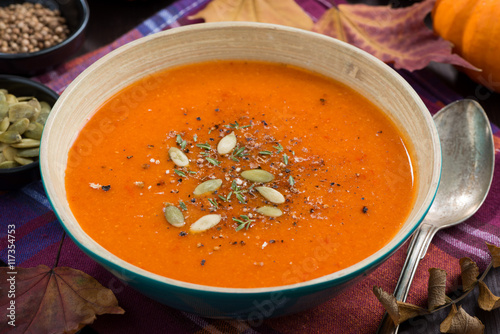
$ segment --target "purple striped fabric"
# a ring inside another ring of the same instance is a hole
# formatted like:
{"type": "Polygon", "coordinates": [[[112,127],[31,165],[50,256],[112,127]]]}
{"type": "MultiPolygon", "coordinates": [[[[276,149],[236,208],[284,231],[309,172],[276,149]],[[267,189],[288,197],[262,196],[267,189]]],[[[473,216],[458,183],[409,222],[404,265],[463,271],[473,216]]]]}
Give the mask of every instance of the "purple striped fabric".
{"type": "MultiPolygon", "coordinates": [[[[393,255],[389,260],[359,283],[346,289],[341,295],[314,309],[292,316],[266,320],[261,326],[253,327],[246,322],[208,319],[174,310],[149,299],[130,288],[82,253],[69,238],[65,238],[58,266],[69,266],[83,271],[94,277],[103,285],[113,290],[122,306],[126,311],[125,315],[101,315],[90,328],[97,333],[327,333],[374,333],[383,314],[383,309],[371,292],[374,285],[380,286],[388,292],[393,290],[405,257],[405,246],[393,255]]],[[[500,165],[497,161],[494,180],[490,193],[483,206],[472,218],[460,225],[438,233],[429,249],[427,256],[422,260],[408,299],[410,302],[425,305],[427,294],[427,267],[444,268],[448,273],[448,284],[450,293],[460,285],[458,259],[465,256],[472,257],[483,271],[491,259],[484,242],[500,245],[500,165]]],[[[54,262],[63,232],[39,181],[20,190],[0,193],[0,259],[7,263],[7,225],[16,224],[16,262],[20,267],[29,267],[44,264],[51,266],[54,262]]],[[[90,65],[104,55],[126,43],[155,32],[193,23],[186,18],[205,6],[210,0],[180,0],[162,10],[111,44],[60,66],[53,71],[35,78],[61,93],[74,78],[90,65]]],[[[448,103],[461,98],[458,94],[444,85],[431,70],[425,69],[413,73],[399,72],[418,93],[432,114],[448,103]]],[[[439,333],[439,324],[446,315],[444,311],[424,318],[416,318],[405,323],[400,329],[400,333],[439,333]]],[[[466,311],[480,318],[486,325],[486,333],[500,333],[499,310],[488,313],[477,310],[474,296],[470,296],[462,303],[466,311]]],[[[326,0],[296,0],[315,20],[332,5],[326,0]]],[[[488,275],[486,282],[499,296],[500,276],[498,268],[488,275]]],[[[500,152],[500,141],[498,129],[495,125],[497,152],[500,152]]],[[[5,316],[1,315],[0,324],[5,321],[5,316]]]]}

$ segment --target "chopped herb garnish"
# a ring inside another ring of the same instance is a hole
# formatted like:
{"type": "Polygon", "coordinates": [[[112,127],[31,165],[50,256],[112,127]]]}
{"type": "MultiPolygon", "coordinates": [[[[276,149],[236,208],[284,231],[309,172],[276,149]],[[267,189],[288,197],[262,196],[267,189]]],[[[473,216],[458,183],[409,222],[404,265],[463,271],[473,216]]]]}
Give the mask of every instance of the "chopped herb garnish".
{"type": "Polygon", "coordinates": [[[278,153],[281,153],[284,149],[280,143],[278,143],[277,146],[273,146],[274,148],[278,150],[277,154],[278,153]]]}
{"type": "Polygon", "coordinates": [[[186,174],[182,171],[175,169],[174,168],[174,172],[178,175],[182,177],[186,177],[186,174]]]}
{"type": "Polygon", "coordinates": [[[218,202],[217,204],[216,200],[209,198],[208,200],[212,206],[216,209],[218,208],[218,202]]]}
{"type": "Polygon", "coordinates": [[[197,172],[195,171],[188,170],[188,173],[193,174],[197,174],[197,172]]]}
{"type": "Polygon", "coordinates": [[[215,160],[217,159],[209,158],[211,157],[206,157],[206,160],[210,163],[217,166],[222,162],[215,160]]]}
{"type": "Polygon", "coordinates": [[[236,231],[239,231],[244,228],[248,230],[250,226],[254,221],[255,220],[251,219],[246,215],[240,215],[240,219],[233,217],[232,216],[233,221],[234,221],[238,223],[238,226],[236,227],[236,231]]]}
{"type": "Polygon", "coordinates": [[[197,142],[197,137],[196,133],[193,137],[193,141],[196,142],[197,142]]]}
{"type": "Polygon", "coordinates": [[[283,161],[285,165],[288,165],[288,158],[287,154],[284,154],[283,157],[283,161]]]}
{"type": "Polygon", "coordinates": [[[247,128],[252,126],[250,125],[240,126],[238,122],[236,120],[233,125],[233,123],[231,123],[228,125],[226,125],[226,127],[234,129],[242,129],[247,128]]]}
{"type": "Polygon", "coordinates": [[[240,162],[239,161],[238,157],[241,158],[249,154],[243,152],[246,148],[244,146],[242,147],[237,146],[233,151],[231,154],[230,158],[234,161],[236,162],[240,162]]]}
{"type": "Polygon", "coordinates": [[[249,190],[243,190],[237,185],[236,180],[233,180],[231,187],[232,191],[233,190],[236,197],[241,204],[246,204],[245,197],[244,199],[243,193],[247,192],[249,190]]]}
{"type": "Polygon", "coordinates": [[[270,155],[274,154],[270,151],[266,151],[268,150],[264,151],[260,151],[259,154],[264,155],[270,155]]]}
{"type": "Polygon", "coordinates": [[[186,211],[187,209],[186,205],[185,204],[182,200],[179,200],[179,206],[180,206],[182,210],[186,211]]]}
{"type": "Polygon", "coordinates": [[[290,174],[289,179],[289,183],[291,187],[293,187],[295,183],[294,179],[290,174]]]}
{"type": "Polygon", "coordinates": [[[187,141],[182,139],[181,135],[178,134],[176,137],[176,142],[181,148],[183,150],[185,149],[187,145],[187,141]]]}
{"type": "Polygon", "coordinates": [[[202,144],[196,144],[197,147],[207,150],[210,150],[211,148],[210,144],[206,143],[202,144]]]}

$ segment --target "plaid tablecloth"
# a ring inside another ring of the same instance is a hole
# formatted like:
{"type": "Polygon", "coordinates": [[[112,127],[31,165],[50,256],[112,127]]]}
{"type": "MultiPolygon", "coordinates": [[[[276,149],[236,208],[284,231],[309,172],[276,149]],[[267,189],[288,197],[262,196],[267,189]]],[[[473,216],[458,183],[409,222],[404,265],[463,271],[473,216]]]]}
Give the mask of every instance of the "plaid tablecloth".
{"type": "MultiPolygon", "coordinates": [[[[95,323],[85,328],[82,333],[244,333],[374,333],[385,311],[372,294],[372,286],[377,285],[389,292],[393,291],[405,257],[406,245],[393,255],[389,260],[359,283],[345,290],[342,294],[320,306],[302,313],[280,318],[266,320],[261,326],[253,327],[246,322],[208,319],[179,311],[160,304],[140,294],[120,281],[84,254],[66,237],[63,244],[59,266],[69,266],[83,271],[94,277],[103,285],[113,290],[126,313],[122,315],[100,315],[95,323]]],[[[460,286],[458,258],[471,257],[483,271],[491,259],[484,242],[500,245],[500,131],[493,124],[497,154],[496,172],[490,192],[482,208],[471,218],[458,226],[439,232],[435,237],[425,258],[420,265],[407,301],[425,306],[427,294],[428,267],[444,268],[448,273],[448,293],[460,286]]],[[[16,262],[19,267],[29,267],[44,264],[51,266],[54,262],[63,232],[45,195],[41,182],[36,182],[19,190],[0,193],[0,259],[7,263],[7,225],[16,224],[16,262]]],[[[117,47],[146,35],[192,23],[186,18],[207,4],[209,0],[179,0],[156,14],[111,44],[62,65],[53,71],[35,78],[61,93],[73,79],[92,63],[117,47]]],[[[412,73],[400,71],[401,75],[409,82],[421,97],[432,114],[448,103],[461,98],[457,93],[446,87],[432,71],[426,69],[412,73]]],[[[461,303],[467,312],[478,317],[486,326],[486,333],[500,333],[500,310],[485,312],[476,307],[477,290],[461,303]]],[[[410,320],[400,327],[400,333],[439,333],[439,324],[447,314],[446,310],[435,314],[410,320]]],[[[326,10],[328,3],[321,0],[296,0],[315,20],[326,10]]],[[[500,295],[500,270],[496,269],[487,276],[486,282],[495,295],[500,295]]],[[[2,306],[0,323],[6,320],[2,306]]]]}

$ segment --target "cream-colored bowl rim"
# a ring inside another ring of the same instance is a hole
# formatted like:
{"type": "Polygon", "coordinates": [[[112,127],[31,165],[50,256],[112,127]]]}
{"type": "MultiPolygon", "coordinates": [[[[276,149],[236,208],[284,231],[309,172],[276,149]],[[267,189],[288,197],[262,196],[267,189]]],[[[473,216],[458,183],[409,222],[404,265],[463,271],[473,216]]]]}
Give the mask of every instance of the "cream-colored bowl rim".
{"type": "MultiPolygon", "coordinates": [[[[429,114],[424,117],[431,134],[431,140],[435,148],[433,156],[434,164],[430,190],[421,206],[415,215],[418,219],[410,226],[405,227],[385,246],[377,252],[352,266],[325,276],[304,282],[295,284],[262,288],[227,288],[208,286],[184,282],[155,274],[124,261],[105,249],[87,235],[77,223],[69,208],[66,199],[58,198],[56,188],[64,185],[57,185],[55,178],[56,173],[64,173],[66,165],[60,163],[55,165],[48,155],[50,144],[58,141],[52,136],[49,130],[44,133],[41,144],[40,165],[44,186],[50,202],[60,222],[68,233],[78,245],[98,258],[98,262],[108,262],[140,276],[182,288],[222,293],[252,293],[280,291],[313,286],[319,284],[331,283],[332,286],[358,276],[384,260],[396,250],[414,231],[419,225],[433,201],[439,180],[441,165],[441,154],[438,136],[432,119],[429,114]]],[[[145,37],[129,43],[111,52],[97,61],[80,74],[65,90],[55,105],[46,124],[47,129],[58,126],[58,116],[62,106],[69,103],[71,95],[78,91],[79,87],[83,81],[92,79],[94,72],[105,66],[114,58],[124,57],[128,50],[138,48],[147,43],[153,43],[158,39],[182,33],[202,31],[206,29],[236,29],[241,28],[260,29],[268,31],[276,30],[292,34],[300,34],[308,38],[323,40],[328,43],[336,44],[338,48],[342,48],[355,57],[362,59],[381,72],[385,72],[390,80],[403,88],[422,112],[428,113],[427,108],[413,89],[400,75],[378,59],[361,50],[350,45],[326,36],[304,30],[270,24],[237,22],[222,22],[191,25],[172,29],[145,37]]],[[[131,279],[126,275],[113,271],[115,275],[124,280],[131,279]]]]}

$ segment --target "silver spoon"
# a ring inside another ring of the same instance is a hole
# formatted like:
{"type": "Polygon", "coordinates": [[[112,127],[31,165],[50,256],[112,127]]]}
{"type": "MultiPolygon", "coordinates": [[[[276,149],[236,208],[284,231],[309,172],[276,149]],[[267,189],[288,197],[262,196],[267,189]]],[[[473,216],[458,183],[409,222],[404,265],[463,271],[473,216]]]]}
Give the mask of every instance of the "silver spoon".
{"type": "MultiPolygon", "coordinates": [[[[434,235],[438,230],[461,223],[475,213],[483,203],[490,188],[494,169],[494,147],[491,127],[485,112],[478,103],[472,100],[461,100],[448,105],[435,114],[434,119],[440,139],[442,150],[442,171],[440,184],[434,201],[428,213],[415,233],[407,251],[407,257],[394,292],[396,299],[404,302],[406,298],[419,262],[423,258],[434,235]]],[[[377,333],[398,333],[398,328],[386,313],[377,333]]]]}

